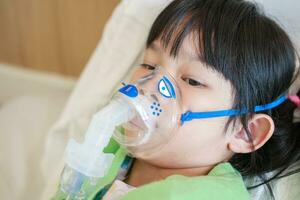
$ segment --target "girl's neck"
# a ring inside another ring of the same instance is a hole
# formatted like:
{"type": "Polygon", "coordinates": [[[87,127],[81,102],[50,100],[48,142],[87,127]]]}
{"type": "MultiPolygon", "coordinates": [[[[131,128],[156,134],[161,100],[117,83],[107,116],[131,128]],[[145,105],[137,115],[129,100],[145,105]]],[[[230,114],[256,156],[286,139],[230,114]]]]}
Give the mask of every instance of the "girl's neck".
{"type": "Polygon", "coordinates": [[[129,175],[125,180],[126,183],[135,187],[138,187],[155,181],[159,181],[164,179],[170,176],[175,174],[179,175],[188,176],[196,176],[207,175],[209,172],[214,166],[197,167],[193,168],[182,168],[178,169],[162,168],[152,165],[143,160],[137,159],[135,159],[129,175]]]}

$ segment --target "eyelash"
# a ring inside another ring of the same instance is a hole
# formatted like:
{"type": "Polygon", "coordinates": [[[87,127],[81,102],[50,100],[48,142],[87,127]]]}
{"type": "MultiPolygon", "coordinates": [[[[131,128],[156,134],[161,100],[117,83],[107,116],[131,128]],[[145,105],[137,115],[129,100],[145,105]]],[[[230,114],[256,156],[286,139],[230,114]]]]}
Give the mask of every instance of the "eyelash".
{"type": "Polygon", "coordinates": [[[190,78],[183,78],[181,79],[190,85],[195,87],[199,87],[204,86],[203,84],[198,81],[195,80],[190,78]]]}
{"type": "MultiPolygon", "coordinates": [[[[182,78],[183,81],[190,85],[194,87],[197,87],[206,86],[204,85],[198,81],[197,81],[193,79],[184,77],[185,78],[182,78]]],[[[155,70],[157,66],[155,65],[148,64],[144,63],[142,63],[141,66],[146,69],[149,70],[155,70]]]]}
{"type": "Polygon", "coordinates": [[[142,63],[141,66],[146,69],[151,70],[155,70],[157,66],[156,65],[152,65],[144,63],[142,63]]]}

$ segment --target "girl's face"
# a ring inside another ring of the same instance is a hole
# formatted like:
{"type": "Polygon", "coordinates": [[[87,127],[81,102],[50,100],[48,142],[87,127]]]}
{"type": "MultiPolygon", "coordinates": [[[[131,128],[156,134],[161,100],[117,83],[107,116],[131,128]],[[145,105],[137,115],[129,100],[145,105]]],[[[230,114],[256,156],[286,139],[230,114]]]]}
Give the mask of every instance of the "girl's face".
{"type": "MultiPolygon", "coordinates": [[[[146,49],[143,63],[148,64],[153,66],[158,65],[166,69],[175,79],[181,92],[181,99],[184,112],[188,111],[199,112],[220,110],[231,109],[233,101],[233,91],[230,82],[226,81],[223,76],[206,65],[198,59],[196,52],[191,39],[188,36],[184,41],[180,49],[178,56],[174,58],[169,55],[169,47],[165,51],[158,40],[153,42],[150,47],[146,49]]],[[[197,119],[187,122],[173,133],[174,137],[169,142],[156,152],[146,157],[138,157],[158,167],[171,168],[183,168],[207,166],[214,165],[230,158],[232,153],[228,148],[228,139],[231,134],[224,133],[224,128],[229,117],[219,117],[221,118],[197,119]]],[[[133,80],[141,78],[138,68],[133,76],[133,80]]],[[[232,131],[230,125],[227,131],[232,131]]]]}

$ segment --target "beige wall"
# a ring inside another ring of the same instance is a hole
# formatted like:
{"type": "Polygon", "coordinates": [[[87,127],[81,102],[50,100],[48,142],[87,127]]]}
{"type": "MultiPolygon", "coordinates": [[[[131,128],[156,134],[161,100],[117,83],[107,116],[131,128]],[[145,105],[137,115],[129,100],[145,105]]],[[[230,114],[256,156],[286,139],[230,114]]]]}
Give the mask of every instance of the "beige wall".
{"type": "Polygon", "coordinates": [[[100,38],[103,27],[113,10],[120,0],[0,0],[0,62],[12,63],[33,69],[54,72],[66,75],[78,76],[82,70],[100,38]]]}

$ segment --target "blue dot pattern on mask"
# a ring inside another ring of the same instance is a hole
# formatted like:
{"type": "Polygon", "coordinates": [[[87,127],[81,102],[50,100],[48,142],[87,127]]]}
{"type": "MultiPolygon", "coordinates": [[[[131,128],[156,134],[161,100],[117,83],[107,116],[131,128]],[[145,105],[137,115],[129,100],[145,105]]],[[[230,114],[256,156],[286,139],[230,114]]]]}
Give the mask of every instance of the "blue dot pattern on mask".
{"type": "Polygon", "coordinates": [[[156,116],[154,115],[159,116],[161,115],[159,114],[163,111],[160,107],[160,104],[156,102],[152,102],[154,103],[149,107],[153,110],[152,115],[156,116]]]}

